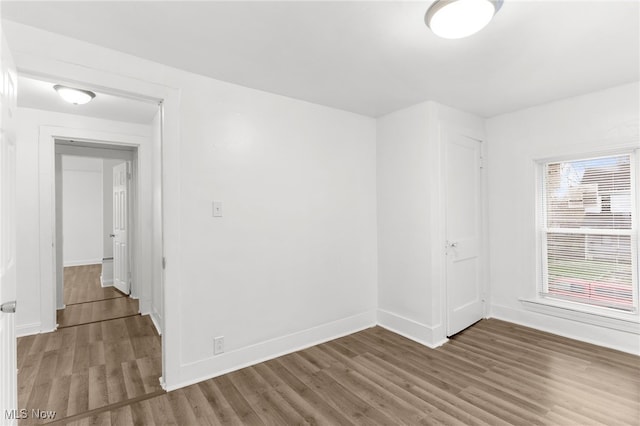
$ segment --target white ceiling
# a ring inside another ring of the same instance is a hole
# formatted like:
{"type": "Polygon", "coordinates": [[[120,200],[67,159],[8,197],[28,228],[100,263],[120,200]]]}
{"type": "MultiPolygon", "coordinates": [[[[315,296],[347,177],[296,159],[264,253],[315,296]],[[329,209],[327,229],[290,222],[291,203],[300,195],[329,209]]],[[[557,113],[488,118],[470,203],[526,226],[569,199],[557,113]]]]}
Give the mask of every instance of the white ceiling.
{"type": "MultiPolygon", "coordinates": [[[[100,92],[96,92],[96,97],[86,105],[73,105],[62,100],[53,88],[55,84],[64,82],[45,81],[41,79],[22,75],[18,75],[18,106],[86,116],[112,120],[144,124],[151,123],[159,109],[158,104],[129,99],[100,92]]],[[[72,84],[72,87],[82,88],[72,84]]]]}
{"type": "Polygon", "coordinates": [[[467,39],[446,40],[433,36],[422,20],[430,2],[294,2],[238,2],[178,2],[156,1],[128,2],[18,2],[2,1],[2,13],[4,18],[65,35],[222,80],[375,117],[426,100],[433,100],[487,117],[566,97],[640,80],[640,4],[636,1],[528,1],[506,0],[502,8],[487,28],[467,39]]]}

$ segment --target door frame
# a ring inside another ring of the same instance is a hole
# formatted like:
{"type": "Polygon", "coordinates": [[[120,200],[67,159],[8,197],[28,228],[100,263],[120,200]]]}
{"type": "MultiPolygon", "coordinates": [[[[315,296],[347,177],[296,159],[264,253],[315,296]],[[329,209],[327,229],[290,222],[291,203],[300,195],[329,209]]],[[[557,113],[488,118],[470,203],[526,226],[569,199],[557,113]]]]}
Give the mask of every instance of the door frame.
{"type": "MultiPolygon", "coordinates": [[[[54,331],[57,327],[56,313],[57,307],[57,274],[59,262],[57,250],[58,240],[56,229],[56,201],[55,180],[56,140],[71,140],[78,141],[86,145],[96,144],[103,145],[113,145],[138,149],[144,142],[148,143],[147,138],[139,136],[117,134],[72,128],[48,126],[40,126],[39,148],[40,230],[39,234],[41,267],[40,271],[41,323],[41,331],[54,331]]],[[[138,261],[140,248],[137,243],[133,254],[136,269],[133,273],[134,281],[140,282],[138,261]]],[[[140,220],[140,211],[133,214],[140,220]]],[[[140,236],[136,235],[133,240],[140,241],[140,236]]],[[[141,227],[134,225],[136,232],[141,227]]],[[[140,208],[136,199],[136,209],[140,208]]]]}
{"type": "MultiPolygon", "coordinates": [[[[179,84],[170,86],[159,77],[138,73],[136,69],[125,70],[121,66],[102,63],[97,66],[89,66],[78,63],[74,60],[66,61],[49,57],[18,53],[19,73],[58,81],[62,84],[79,85],[88,89],[139,100],[152,100],[160,103],[160,133],[157,146],[154,139],[152,161],[159,165],[159,189],[160,206],[158,207],[161,226],[160,235],[161,265],[158,269],[160,281],[162,312],[160,327],[162,331],[162,370],[161,385],[166,389],[175,389],[182,383],[181,376],[180,316],[181,304],[180,280],[181,274],[181,238],[180,225],[181,221],[180,136],[180,116],[181,112],[179,84]]],[[[40,229],[40,232],[51,233],[50,229],[40,229]]]]}
{"type": "MultiPolygon", "coordinates": [[[[54,208],[56,213],[53,219],[55,224],[54,241],[55,245],[54,252],[55,257],[54,262],[56,278],[56,304],[58,310],[64,309],[63,293],[64,287],[63,268],[64,270],[62,245],[63,227],[62,218],[64,214],[62,202],[62,195],[61,188],[58,188],[58,174],[60,174],[60,184],[62,184],[62,165],[60,160],[62,156],[72,156],[120,160],[131,164],[131,178],[128,182],[128,197],[129,220],[130,224],[128,228],[127,237],[131,244],[129,252],[129,261],[131,276],[130,296],[137,299],[141,297],[141,290],[138,284],[142,277],[138,263],[139,252],[142,248],[139,231],[140,227],[139,217],[140,213],[138,193],[140,186],[138,171],[140,167],[138,153],[139,145],[116,143],[104,141],[90,141],[76,139],[72,141],[54,136],[55,173],[56,173],[54,208]]],[[[41,307],[45,305],[41,301],[41,307]]]]}
{"type": "MultiPolygon", "coordinates": [[[[486,138],[483,132],[470,128],[457,126],[449,123],[439,125],[440,157],[439,183],[440,193],[439,198],[440,202],[439,215],[442,220],[440,223],[446,223],[447,217],[446,201],[448,188],[447,183],[447,160],[446,153],[449,134],[456,134],[476,140],[480,143],[481,163],[480,180],[480,221],[481,225],[480,236],[480,275],[483,304],[483,318],[487,318],[490,312],[489,273],[488,216],[487,190],[488,186],[486,169],[487,165],[486,159],[487,155],[486,138]]],[[[446,341],[450,323],[449,312],[449,295],[447,271],[447,239],[446,226],[438,227],[438,235],[436,239],[438,246],[440,275],[442,279],[440,299],[442,325],[441,338],[446,341]]]]}
{"type": "Polygon", "coordinates": [[[484,211],[484,202],[486,191],[483,183],[484,173],[483,174],[484,166],[483,162],[484,156],[484,141],[477,137],[469,136],[463,132],[452,130],[442,132],[443,138],[442,154],[443,168],[442,182],[443,188],[443,204],[445,223],[443,227],[444,237],[445,257],[444,274],[445,312],[445,335],[447,338],[457,333],[450,334],[451,324],[450,300],[449,273],[450,260],[449,257],[449,248],[450,237],[448,234],[449,215],[448,206],[449,184],[447,167],[449,163],[448,152],[450,140],[449,135],[456,135],[474,141],[478,143],[479,155],[478,162],[479,168],[476,176],[480,178],[477,183],[478,197],[478,213],[480,217],[476,218],[479,226],[479,244],[478,251],[480,290],[480,296],[482,300],[482,316],[484,319],[487,315],[487,302],[486,257],[487,257],[485,249],[487,239],[485,233],[485,222],[486,214],[484,211]]]}

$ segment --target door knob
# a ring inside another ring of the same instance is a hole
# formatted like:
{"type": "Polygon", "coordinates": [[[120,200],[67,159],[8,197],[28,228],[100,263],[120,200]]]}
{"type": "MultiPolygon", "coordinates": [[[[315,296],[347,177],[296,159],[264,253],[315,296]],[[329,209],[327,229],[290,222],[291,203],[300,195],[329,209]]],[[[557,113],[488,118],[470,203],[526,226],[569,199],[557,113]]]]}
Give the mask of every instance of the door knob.
{"type": "Polygon", "coordinates": [[[7,302],[0,305],[0,311],[4,313],[15,313],[16,311],[16,305],[17,305],[16,301],[10,301],[12,302],[7,302]]]}
{"type": "Polygon", "coordinates": [[[448,243],[448,246],[451,248],[456,248],[458,244],[457,242],[452,242],[454,243],[448,243]]]}
{"type": "Polygon", "coordinates": [[[117,235],[113,234],[108,235],[112,238],[116,238],[114,237],[117,235]]]}

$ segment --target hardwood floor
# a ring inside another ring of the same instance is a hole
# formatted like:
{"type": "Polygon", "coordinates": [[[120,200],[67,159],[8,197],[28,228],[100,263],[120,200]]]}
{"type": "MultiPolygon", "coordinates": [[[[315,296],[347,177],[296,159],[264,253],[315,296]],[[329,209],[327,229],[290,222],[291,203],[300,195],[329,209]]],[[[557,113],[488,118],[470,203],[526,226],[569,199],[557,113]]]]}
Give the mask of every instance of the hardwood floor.
{"type": "Polygon", "coordinates": [[[28,409],[29,417],[19,423],[28,424],[39,421],[31,417],[32,409],[56,412],[55,419],[62,419],[106,406],[112,407],[138,399],[164,393],[159,382],[162,370],[161,361],[161,340],[148,316],[143,317],[138,314],[138,303],[111,287],[101,288],[99,280],[101,265],[84,266],[65,268],[65,309],[57,312],[59,328],[54,332],[18,338],[18,397],[19,407],[28,409]]]}
{"type": "MultiPolygon", "coordinates": [[[[579,342],[497,320],[484,320],[454,337],[442,347],[433,350],[378,327],[373,328],[171,392],[143,398],[134,402],[109,406],[55,422],[59,424],[82,425],[128,425],[165,424],[190,425],[263,425],[317,424],[334,425],[450,424],[455,425],[519,425],[538,424],[561,425],[640,425],[640,357],[579,342]]],[[[43,401],[45,392],[36,392],[35,397],[43,401]]],[[[77,403],[69,396],[69,407],[76,407],[77,403]]],[[[83,409],[92,407],[83,401],[83,409]]]]}
{"type": "Polygon", "coordinates": [[[101,265],[84,265],[86,266],[64,267],[64,294],[65,308],[56,312],[58,327],[61,328],[135,315],[139,313],[138,301],[129,297],[112,287],[101,287],[100,283],[101,265]]]}
{"type": "Polygon", "coordinates": [[[100,278],[102,266],[98,264],[95,265],[89,265],[69,267],[64,267],[64,301],[66,305],[71,305],[86,302],[117,298],[127,297],[113,287],[101,287],[100,282],[100,278]]]}
{"type": "Polygon", "coordinates": [[[57,310],[57,319],[58,327],[61,328],[125,317],[130,316],[138,315],[139,310],[138,305],[138,300],[127,297],[120,297],[92,302],[86,302],[73,305],[68,305],[62,310],[57,310]]]}
{"type": "Polygon", "coordinates": [[[18,400],[20,408],[50,410],[56,411],[56,418],[59,419],[101,407],[161,391],[159,380],[161,373],[161,348],[160,339],[149,317],[137,315],[125,318],[59,329],[54,332],[18,338],[18,400]]]}
{"type": "MultiPolygon", "coordinates": [[[[20,424],[39,423],[80,425],[137,425],[160,424],[193,425],[278,425],[301,424],[346,425],[440,424],[463,425],[640,425],[640,357],[603,348],[497,320],[484,320],[457,335],[441,348],[430,349],[379,327],[366,330],[168,393],[161,390],[158,379],[161,373],[161,342],[149,318],[136,315],[118,319],[62,328],[53,333],[25,337],[18,339],[19,379],[19,407],[56,411],[55,421],[28,418],[20,424]]],[[[106,296],[98,290],[68,290],[79,304],[67,306],[64,320],[70,324],[93,321],[109,311],[108,304],[131,299],[118,295],[87,303],[90,298],[106,296]]],[[[95,283],[96,269],[88,268],[75,270],[74,280],[95,283]]]]}

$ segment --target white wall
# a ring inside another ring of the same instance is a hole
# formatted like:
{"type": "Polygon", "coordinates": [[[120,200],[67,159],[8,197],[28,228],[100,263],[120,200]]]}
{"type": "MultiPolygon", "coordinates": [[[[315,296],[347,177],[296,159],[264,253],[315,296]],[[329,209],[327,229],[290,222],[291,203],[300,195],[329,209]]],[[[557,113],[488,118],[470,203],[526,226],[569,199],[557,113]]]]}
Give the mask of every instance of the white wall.
{"type": "Polygon", "coordinates": [[[99,131],[138,135],[147,135],[151,132],[148,126],[96,119],[85,117],[24,108],[17,108],[17,174],[16,178],[17,192],[16,208],[18,213],[16,224],[18,237],[17,242],[17,275],[18,279],[17,298],[20,305],[16,315],[17,332],[22,335],[44,331],[50,331],[56,324],[51,325],[44,316],[49,315],[55,319],[55,312],[49,313],[41,311],[41,295],[42,291],[40,271],[42,261],[38,254],[40,250],[40,237],[38,231],[40,227],[39,158],[39,135],[41,126],[60,126],[78,129],[91,129],[99,131]]]}
{"type": "Polygon", "coordinates": [[[380,117],[377,123],[377,198],[378,220],[378,308],[422,324],[431,325],[429,305],[430,298],[431,259],[430,194],[432,187],[429,174],[430,166],[438,160],[430,153],[431,136],[429,130],[432,125],[430,118],[431,103],[424,103],[380,117]]]}
{"type": "Polygon", "coordinates": [[[640,85],[635,83],[491,118],[487,122],[489,145],[489,184],[490,190],[489,209],[490,213],[491,301],[493,316],[575,338],[636,353],[640,353],[640,338],[635,334],[592,325],[578,321],[545,315],[526,310],[519,299],[534,299],[536,294],[535,164],[537,159],[568,155],[584,155],[621,146],[640,146],[639,118],[640,114],[640,85]]]}
{"type": "Polygon", "coordinates": [[[104,86],[123,80],[122,75],[130,76],[142,87],[146,81],[180,89],[179,144],[165,143],[165,228],[167,266],[164,337],[180,344],[168,346],[165,356],[168,361],[167,386],[172,388],[196,381],[251,363],[375,324],[377,273],[375,163],[375,120],[353,114],[213,80],[70,39],[9,23],[13,36],[8,39],[15,53],[40,72],[102,70],[94,74],[104,86]],[[225,335],[225,354],[213,357],[213,337],[225,335]],[[224,218],[212,218],[212,200],[224,202],[224,218]],[[82,63],[81,69],[69,64],[82,63]]]}
{"type": "Polygon", "coordinates": [[[255,345],[270,347],[278,340],[288,343],[282,347],[292,351],[301,339],[306,344],[375,324],[376,267],[375,120],[361,116],[186,74],[180,73],[182,90],[181,201],[181,303],[182,361],[188,377],[196,378],[237,366],[240,361],[254,356],[255,345]],[[227,356],[212,357],[214,336],[225,336],[227,356]],[[212,200],[223,201],[224,218],[212,218],[212,200]]]}
{"type": "Polygon", "coordinates": [[[64,266],[71,266],[95,264],[101,263],[103,255],[103,219],[102,160],[98,159],[69,156],[63,156],[62,163],[62,192],[63,204],[62,208],[63,220],[63,252],[64,266]]]}
{"type": "Polygon", "coordinates": [[[378,320],[381,325],[434,348],[446,340],[444,302],[445,298],[444,251],[445,244],[442,175],[442,131],[458,132],[484,141],[484,120],[469,114],[432,102],[425,102],[378,118],[377,127],[378,288],[378,320]]]}

